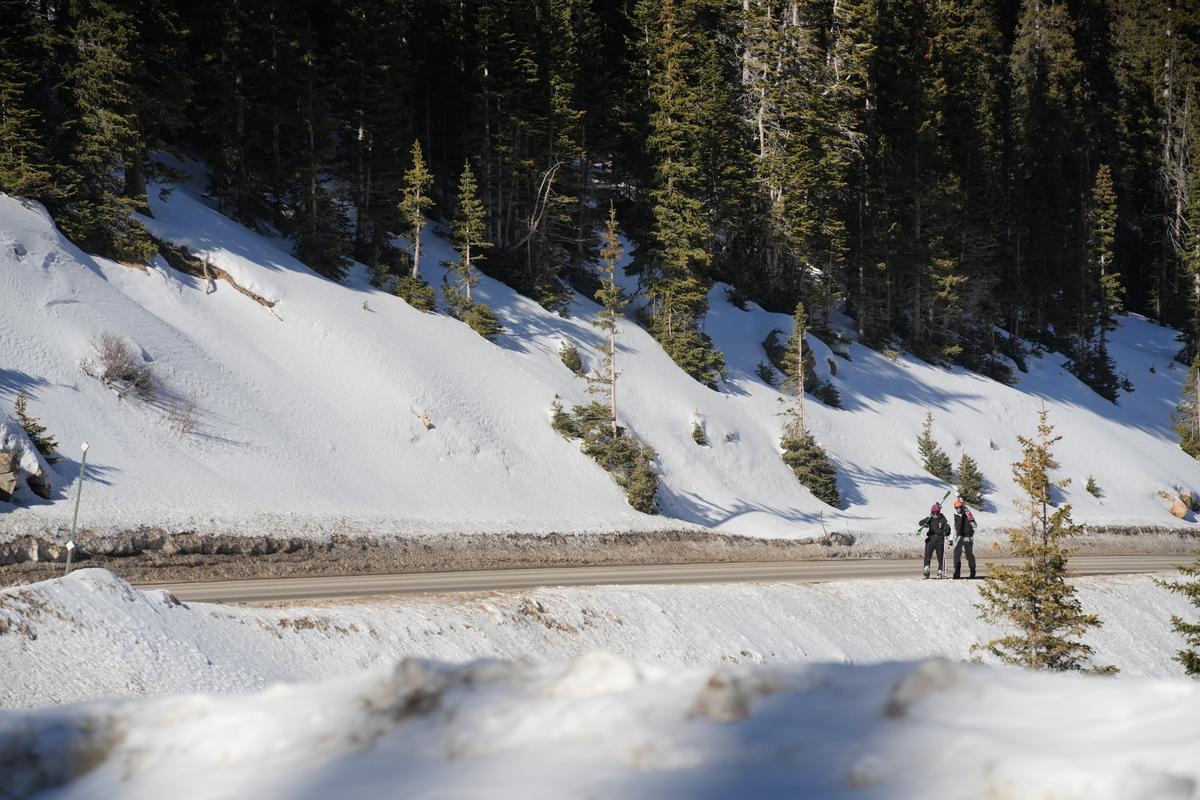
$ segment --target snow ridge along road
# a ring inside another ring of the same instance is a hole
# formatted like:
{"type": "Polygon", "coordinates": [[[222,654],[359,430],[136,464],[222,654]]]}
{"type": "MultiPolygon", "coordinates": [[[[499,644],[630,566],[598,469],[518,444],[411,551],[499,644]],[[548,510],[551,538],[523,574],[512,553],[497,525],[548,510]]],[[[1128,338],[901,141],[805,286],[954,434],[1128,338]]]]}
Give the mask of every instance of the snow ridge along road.
{"type": "MultiPolygon", "coordinates": [[[[537,568],[324,577],[139,584],[141,590],[165,589],[182,601],[215,602],[276,602],[359,597],[394,594],[486,591],[542,587],[617,584],[673,584],[751,582],[790,582],[803,583],[853,579],[920,578],[920,561],[916,559],[864,559],[784,562],[765,562],[537,568]]],[[[1069,564],[1075,575],[1092,575],[1166,572],[1193,561],[1193,556],[1163,555],[1087,556],[1072,557],[1069,564]]],[[[989,564],[1015,563],[1017,559],[980,557],[981,575],[989,564]]]]}

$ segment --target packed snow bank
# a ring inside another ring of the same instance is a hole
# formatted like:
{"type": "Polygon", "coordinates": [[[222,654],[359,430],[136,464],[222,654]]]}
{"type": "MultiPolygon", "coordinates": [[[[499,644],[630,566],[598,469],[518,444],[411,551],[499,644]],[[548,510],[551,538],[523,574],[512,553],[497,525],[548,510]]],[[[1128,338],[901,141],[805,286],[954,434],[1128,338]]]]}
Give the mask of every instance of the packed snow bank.
{"type": "MultiPolygon", "coordinates": [[[[405,596],[364,604],[262,608],[176,603],[161,592],[140,592],[104,570],[82,570],[64,578],[0,592],[0,707],[26,707],[106,696],[200,691],[222,693],[260,690],[275,682],[330,678],[414,656],[457,662],[488,658],[565,661],[591,649],[604,649],[640,664],[674,669],[728,663],[846,662],[871,663],[932,657],[969,658],[971,644],[995,637],[998,631],[976,619],[976,582],[871,580],[810,584],[751,584],[572,587],[440,597],[405,596]]],[[[1077,579],[1083,607],[1099,614],[1105,625],[1088,636],[1100,663],[1117,664],[1124,678],[1178,676],[1182,669],[1171,658],[1182,642],[1170,627],[1170,615],[1194,616],[1185,599],[1159,587],[1147,576],[1077,579]]]]}
{"type": "MultiPolygon", "coordinates": [[[[476,290],[508,330],[492,345],[445,315],[423,314],[370,287],[360,265],[343,286],[322,279],[287,254],[287,243],[255,234],[206,206],[195,181],[150,196],[153,233],[205,259],[275,305],[267,308],[229,286],[180,273],[159,259],[144,272],[85,255],[64,240],[43,211],[0,195],[0,353],[0,402],[29,391],[32,410],[64,444],[63,480],[75,479],[78,441],[90,439],[94,482],[87,490],[82,524],[97,530],[140,527],[254,534],[640,530],[696,524],[746,536],[809,537],[828,529],[870,534],[886,547],[946,490],[922,470],[914,442],[926,411],[935,413],[935,434],[955,462],[963,450],[977,459],[992,489],[979,516],[985,531],[1014,520],[1010,466],[1018,457],[1016,434],[1030,432],[1044,403],[1063,438],[1056,450],[1078,520],[1097,525],[1195,525],[1169,516],[1158,491],[1200,487],[1200,466],[1176,447],[1169,420],[1186,371],[1174,361],[1175,332],[1129,315],[1111,338],[1112,355],[1137,390],[1113,406],[1066,373],[1058,354],[1032,359],[1013,388],[960,369],[937,368],[902,354],[896,361],[855,343],[841,357],[810,336],[818,372],[838,388],[845,408],[831,409],[810,398],[807,419],[837,464],[844,509],[826,507],[800,486],[779,457],[781,395],[756,375],[764,338],[774,329],[790,332],[790,317],[731,306],[721,285],[713,288],[707,327],[730,368],[721,392],[710,391],[682,373],[645,331],[629,321],[618,339],[622,420],[657,452],[662,478],[661,519],[635,514],[608,475],[548,427],[548,407],[556,394],[568,404],[595,398],[558,358],[562,341],[576,342],[589,369],[599,362],[594,303],[577,296],[564,317],[549,312],[497,282],[484,278],[476,290]],[[114,331],[136,345],[164,384],[158,406],[121,399],[79,370],[96,335],[114,331]],[[194,430],[181,432],[171,419],[195,398],[194,430]],[[703,426],[710,444],[699,447],[690,435],[693,421],[703,426]],[[1105,494],[1095,498],[1083,488],[1092,474],[1105,494]]],[[[69,517],[68,502],[2,508],[0,535],[61,529],[69,517]]],[[[453,251],[430,228],[422,270],[436,286],[453,251]]]]}
{"type": "Polygon", "coordinates": [[[251,697],[180,696],[128,701],[100,701],[27,713],[0,712],[0,761],[10,797],[68,798],[351,797],[635,797],[1006,798],[1072,800],[1186,800],[1200,787],[1200,684],[1184,681],[1131,681],[1027,673],[937,660],[872,666],[812,665],[671,671],[643,668],[612,654],[592,652],[561,666],[484,662],[459,667],[410,659],[363,676],[315,685],[276,686],[251,697]]]}

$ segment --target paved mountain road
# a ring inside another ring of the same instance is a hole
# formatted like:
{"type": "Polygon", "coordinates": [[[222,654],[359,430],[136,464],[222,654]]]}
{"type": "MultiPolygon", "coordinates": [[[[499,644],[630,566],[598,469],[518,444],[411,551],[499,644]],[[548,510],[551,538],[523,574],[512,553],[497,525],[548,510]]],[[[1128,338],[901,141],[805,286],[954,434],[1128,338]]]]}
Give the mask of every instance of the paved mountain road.
{"type": "MultiPolygon", "coordinates": [[[[779,562],[735,562],[659,565],[561,567],[294,578],[227,580],[204,582],[139,584],[142,589],[166,589],[182,601],[255,603],[260,602],[312,601],[413,593],[445,593],[521,589],[550,586],[621,584],[678,584],[752,582],[778,582],[805,583],[855,579],[920,579],[920,560],[862,559],[779,562]]],[[[1088,575],[1169,572],[1178,565],[1192,563],[1195,555],[1140,555],[1108,556],[1080,555],[1070,560],[1070,568],[1077,574],[1088,575]]],[[[986,574],[986,564],[1009,562],[1013,559],[980,557],[980,574],[986,574]]]]}

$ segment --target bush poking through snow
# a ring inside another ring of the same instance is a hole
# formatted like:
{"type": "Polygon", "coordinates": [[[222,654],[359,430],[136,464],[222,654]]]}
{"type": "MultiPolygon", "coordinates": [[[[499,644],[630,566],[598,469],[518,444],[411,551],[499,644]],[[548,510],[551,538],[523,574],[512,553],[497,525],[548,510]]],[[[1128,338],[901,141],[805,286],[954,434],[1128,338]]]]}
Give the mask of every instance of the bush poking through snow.
{"type": "Polygon", "coordinates": [[[1010,552],[1023,562],[1017,565],[989,565],[989,579],[980,587],[978,608],[983,621],[1017,628],[1015,632],[973,647],[973,651],[987,651],[1005,663],[1032,669],[1116,673],[1116,666],[1090,667],[1089,663],[1095,649],[1082,640],[1088,630],[1102,625],[1097,615],[1084,613],[1073,585],[1067,582],[1067,563],[1071,550],[1063,542],[1078,530],[1071,517],[1070,504],[1053,510],[1052,489],[1066,486],[1070,480],[1055,481],[1050,474],[1059,467],[1050,449],[1061,437],[1055,436],[1046,410],[1041,410],[1035,438],[1019,437],[1024,458],[1013,465],[1014,480],[1028,498],[1021,506],[1026,518],[1025,524],[1009,530],[1010,552]]]}
{"type": "Polygon", "coordinates": [[[399,277],[394,288],[393,293],[415,309],[424,312],[432,312],[436,310],[436,305],[434,288],[420,277],[415,277],[410,274],[406,274],[399,277]]]}
{"type": "Polygon", "coordinates": [[[47,433],[46,427],[35,418],[29,415],[27,406],[28,400],[27,394],[23,391],[18,394],[14,407],[16,418],[38,451],[50,465],[62,460],[57,454],[57,443],[54,437],[47,433]]]}
{"type": "Polygon", "coordinates": [[[709,442],[703,427],[698,421],[693,421],[692,426],[692,437],[695,443],[700,446],[707,446],[709,442]]]}
{"type": "Polygon", "coordinates": [[[492,310],[484,304],[472,302],[456,288],[444,282],[442,289],[444,298],[452,316],[467,324],[470,328],[487,340],[492,341],[505,330],[492,310]]]}
{"type": "Polygon", "coordinates": [[[123,397],[130,392],[142,400],[151,400],[157,389],[157,381],[151,364],[145,362],[132,345],[121,337],[111,333],[105,333],[93,340],[94,358],[83,365],[85,373],[117,391],[119,396],[123,397]]]}
{"type": "Polygon", "coordinates": [[[985,489],[985,479],[978,467],[977,462],[963,451],[958,468],[959,492],[968,505],[977,509],[982,506],[985,489]]]}
{"type": "Polygon", "coordinates": [[[181,437],[188,437],[197,431],[199,423],[199,416],[195,393],[189,393],[186,397],[173,399],[167,406],[166,416],[172,430],[181,437]]]}
{"type": "Polygon", "coordinates": [[[776,387],[776,374],[774,369],[771,365],[764,361],[759,361],[755,370],[758,377],[769,386],[776,387]]]}
{"type": "Polygon", "coordinates": [[[1194,458],[1200,461],[1200,396],[1197,391],[1200,386],[1200,353],[1198,353],[1192,363],[1183,386],[1181,398],[1174,415],[1174,429],[1180,438],[1180,446],[1183,451],[1194,458]]]}
{"type": "Polygon", "coordinates": [[[643,445],[625,429],[618,428],[614,434],[609,407],[602,403],[592,403],[574,406],[570,413],[564,410],[560,401],[556,398],[552,405],[551,424],[555,431],[568,438],[582,440],[582,450],[613,476],[616,481],[625,491],[630,504],[634,509],[649,514],[657,513],[658,476],[653,463],[657,455],[653,449],[643,445]]]}
{"type": "MultiPolygon", "coordinates": [[[[1172,616],[1171,621],[1173,630],[1184,638],[1186,647],[1177,652],[1175,658],[1184,668],[1186,674],[1193,677],[1200,677],[1200,622],[1188,622],[1178,616],[1172,616]]],[[[1192,565],[1179,568],[1179,573],[1187,580],[1175,581],[1160,581],[1159,585],[1171,591],[1183,594],[1193,606],[1200,610],[1200,559],[1192,565]]]]}
{"type": "Polygon", "coordinates": [[[945,452],[937,443],[932,434],[933,421],[932,412],[928,412],[920,434],[917,439],[919,453],[922,459],[924,469],[930,474],[947,483],[953,481],[952,466],[951,461],[945,452]]]}
{"type": "Polygon", "coordinates": [[[1092,475],[1089,475],[1085,486],[1085,490],[1094,497],[1099,498],[1104,498],[1104,493],[1092,475]]]}
{"type": "Polygon", "coordinates": [[[556,397],[551,406],[551,427],[558,433],[567,438],[578,438],[579,434],[578,426],[572,416],[566,412],[560,400],[556,397]]]}
{"type": "Polygon", "coordinates": [[[564,340],[560,345],[559,351],[559,355],[562,362],[571,372],[578,376],[584,375],[582,358],[576,346],[568,340],[564,340]]]}
{"type": "Polygon", "coordinates": [[[469,327],[481,336],[489,341],[493,341],[505,331],[504,327],[500,324],[495,314],[487,305],[476,303],[468,308],[462,319],[469,327]]]}
{"type": "Polygon", "coordinates": [[[799,482],[804,486],[819,500],[835,508],[840,508],[840,496],[837,485],[837,472],[827,455],[809,432],[801,429],[796,425],[790,425],[780,443],[783,452],[782,459],[792,470],[799,482]]]}
{"type": "Polygon", "coordinates": [[[827,380],[824,380],[819,382],[811,393],[821,402],[827,406],[833,408],[842,408],[841,403],[840,394],[832,382],[827,380]]]}

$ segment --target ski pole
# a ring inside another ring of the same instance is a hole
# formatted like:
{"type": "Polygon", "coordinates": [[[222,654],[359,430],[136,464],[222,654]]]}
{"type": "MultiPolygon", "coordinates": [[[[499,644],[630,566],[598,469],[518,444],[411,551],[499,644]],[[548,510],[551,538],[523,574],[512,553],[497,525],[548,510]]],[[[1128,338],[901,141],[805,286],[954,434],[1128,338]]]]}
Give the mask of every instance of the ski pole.
{"type": "Polygon", "coordinates": [[[76,546],[74,541],[76,533],[79,507],[82,489],[86,473],[86,460],[89,447],[87,442],[83,442],[81,446],[82,453],[75,505],[71,529],[70,538],[67,544],[67,560],[64,574],[69,574],[71,570],[71,563],[73,552],[76,546]]]}

